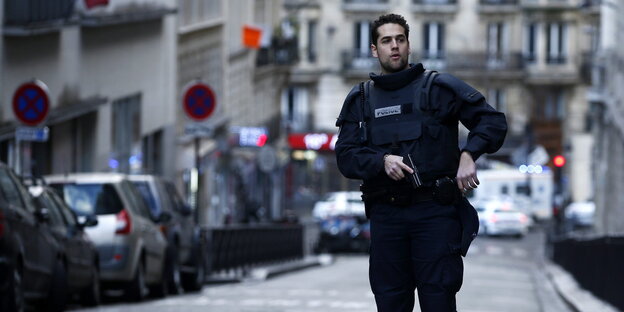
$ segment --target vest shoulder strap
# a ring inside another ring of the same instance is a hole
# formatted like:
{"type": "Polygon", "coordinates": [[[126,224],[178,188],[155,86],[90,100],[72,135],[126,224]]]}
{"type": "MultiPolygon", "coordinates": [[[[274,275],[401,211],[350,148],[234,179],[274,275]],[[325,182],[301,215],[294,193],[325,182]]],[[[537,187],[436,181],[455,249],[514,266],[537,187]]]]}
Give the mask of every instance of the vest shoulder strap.
{"type": "Polygon", "coordinates": [[[431,110],[430,95],[430,90],[434,80],[438,74],[438,71],[429,70],[424,71],[424,81],[421,88],[421,100],[420,107],[422,111],[427,111],[431,110]]]}

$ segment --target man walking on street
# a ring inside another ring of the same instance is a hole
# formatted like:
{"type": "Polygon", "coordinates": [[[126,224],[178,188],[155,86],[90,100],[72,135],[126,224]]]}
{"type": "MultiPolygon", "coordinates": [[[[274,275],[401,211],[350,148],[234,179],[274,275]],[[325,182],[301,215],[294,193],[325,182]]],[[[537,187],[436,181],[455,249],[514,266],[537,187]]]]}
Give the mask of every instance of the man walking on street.
{"type": "Polygon", "coordinates": [[[463,278],[463,263],[461,257],[465,255],[478,230],[478,220],[474,210],[462,194],[478,185],[475,161],[481,154],[496,152],[502,144],[507,130],[505,117],[490,106],[478,91],[451,75],[426,71],[421,64],[409,64],[409,27],[402,16],[393,14],[381,16],[371,24],[372,55],[380,60],[381,74],[370,73],[371,80],[354,87],[348,95],[336,123],[340,130],[336,148],[338,166],[344,177],[364,180],[361,188],[371,226],[371,239],[369,277],[378,311],[387,312],[412,311],[415,303],[414,292],[416,288],[422,312],[435,312],[456,311],[455,295],[460,289],[463,278]],[[458,143],[458,121],[470,130],[466,145],[460,150],[458,143]]]}

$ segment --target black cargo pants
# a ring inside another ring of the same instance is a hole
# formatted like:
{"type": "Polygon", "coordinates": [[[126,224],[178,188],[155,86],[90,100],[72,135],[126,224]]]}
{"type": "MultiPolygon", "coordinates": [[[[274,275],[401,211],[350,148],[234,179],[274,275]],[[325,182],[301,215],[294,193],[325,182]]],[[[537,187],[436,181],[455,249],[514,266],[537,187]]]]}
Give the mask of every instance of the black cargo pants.
{"type": "Polygon", "coordinates": [[[456,312],[455,296],[461,287],[463,278],[463,264],[460,253],[461,229],[455,206],[445,206],[431,200],[404,206],[396,206],[385,204],[373,204],[371,214],[371,237],[369,279],[379,312],[412,312],[415,301],[415,289],[417,289],[421,312],[456,312]]]}

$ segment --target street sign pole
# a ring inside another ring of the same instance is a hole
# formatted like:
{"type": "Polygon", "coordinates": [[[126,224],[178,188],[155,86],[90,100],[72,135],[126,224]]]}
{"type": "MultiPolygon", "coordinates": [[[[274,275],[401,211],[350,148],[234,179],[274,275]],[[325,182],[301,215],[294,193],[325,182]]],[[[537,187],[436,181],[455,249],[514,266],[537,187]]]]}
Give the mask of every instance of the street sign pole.
{"type": "Polygon", "coordinates": [[[197,135],[194,139],[195,163],[195,169],[197,173],[196,177],[197,179],[198,190],[196,191],[195,196],[194,219],[197,224],[199,221],[199,212],[198,212],[200,207],[199,202],[199,187],[201,178],[200,163],[201,162],[200,155],[200,139],[197,135]]]}
{"type": "Polygon", "coordinates": [[[187,116],[193,123],[185,127],[185,132],[189,134],[193,137],[194,149],[194,170],[190,170],[195,173],[191,175],[191,198],[193,198],[194,217],[195,221],[199,223],[200,195],[202,177],[201,170],[201,159],[200,150],[201,138],[212,136],[212,129],[200,123],[209,118],[215,110],[217,105],[216,97],[214,91],[207,85],[198,80],[190,83],[183,92],[182,107],[187,116]]]}
{"type": "MultiPolygon", "coordinates": [[[[50,108],[50,98],[48,88],[42,81],[34,79],[34,80],[23,83],[16,90],[13,96],[12,102],[12,106],[15,117],[24,125],[28,127],[36,127],[44,123],[48,115],[50,108]]],[[[30,141],[43,141],[47,140],[48,128],[23,128],[17,127],[15,134],[15,143],[16,147],[15,156],[15,171],[19,174],[30,174],[31,170],[30,166],[32,159],[32,155],[30,141]],[[22,148],[22,141],[28,142],[29,152],[24,155],[22,148]],[[24,158],[28,158],[27,166],[24,166],[24,158]]]]}
{"type": "Polygon", "coordinates": [[[21,175],[22,173],[22,166],[21,147],[21,141],[19,137],[16,137],[15,142],[16,145],[15,150],[15,170],[17,175],[21,175]]]}

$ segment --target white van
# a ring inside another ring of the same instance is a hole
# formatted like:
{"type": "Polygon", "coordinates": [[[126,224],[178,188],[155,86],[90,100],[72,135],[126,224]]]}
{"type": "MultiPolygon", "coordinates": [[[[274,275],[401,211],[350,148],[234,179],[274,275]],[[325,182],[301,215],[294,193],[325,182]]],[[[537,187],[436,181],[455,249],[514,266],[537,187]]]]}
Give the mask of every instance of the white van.
{"type": "Polygon", "coordinates": [[[552,202],[554,187],[552,170],[545,170],[540,173],[522,173],[517,169],[489,169],[487,170],[478,170],[477,174],[480,184],[477,188],[467,194],[468,198],[473,204],[477,204],[481,200],[492,198],[510,198],[516,203],[516,207],[521,211],[537,220],[546,220],[552,218],[552,202]],[[531,196],[527,196],[530,184],[531,196]]]}

